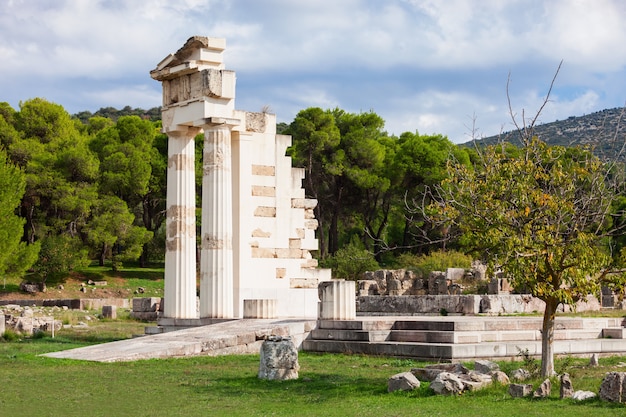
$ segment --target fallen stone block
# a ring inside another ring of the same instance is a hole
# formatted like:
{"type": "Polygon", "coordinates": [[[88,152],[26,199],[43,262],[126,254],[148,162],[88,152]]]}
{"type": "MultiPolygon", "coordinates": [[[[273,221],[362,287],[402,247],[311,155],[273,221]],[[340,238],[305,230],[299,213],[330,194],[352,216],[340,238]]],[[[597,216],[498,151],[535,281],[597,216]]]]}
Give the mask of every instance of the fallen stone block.
{"type": "Polygon", "coordinates": [[[297,349],[290,337],[276,336],[271,336],[262,343],[260,351],[260,364],[258,374],[258,379],[277,380],[284,380],[297,379],[299,370],[298,355],[297,349]]]}
{"type": "Polygon", "coordinates": [[[606,401],[624,403],[626,399],[626,372],[609,372],[604,377],[599,390],[599,396],[602,400],[606,401]]]}
{"type": "Polygon", "coordinates": [[[476,360],[474,363],[474,370],[477,372],[484,374],[488,374],[493,371],[499,371],[500,369],[498,364],[494,362],[487,360],[476,360]]]}
{"type": "Polygon", "coordinates": [[[457,375],[447,372],[442,372],[431,382],[430,387],[434,392],[440,395],[457,395],[461,393],[464,389],[465,385],[461,379],[457,375]]]}
{"type": "Polygon", "coordinates": [[[426,382],[432,382],[440,373],[445,371],[440,369],[430,368],[412,368],[411,372],[418,380],[426,382]]]}
{"type": "Polygon", "coordinates": [[[132,303],[132,312],[155,312],[159,310],[159,304],[161,301],[161,299],[157,297],[148,297],[144,298],[133,298],[132,303]]]}
{"type": "Polygon", "coordinates": [[[561,375],[560,380],[560,397],[561,399],[566,398],[570,398],[573,396],[574,392],[573,386],[572,382],[568,373],[565,373],[561,375]]]}
{"type": "Polygon", "coordinates": [[[535,391],[534,390],[533,397],[536,398],[545,398],[549,396],[551,392],[551,383],[550,379],[545,379],[535,391]]]}
{"type": "Polygon", "coordinates": [[[597,394],[593,392],[589,391],[578,390],[573,393],[571,398],[574,400],[578,401],[582,401],[594,398],[598,395],[597,394]]]}
{"type": "Polygon", "coordinates": [[[117,307],[112,305],[106,305],[102,307],[102,314],[103,318],[112,319],[117,319],[117,307]]]}
{"type": "Polygon", "coordinates": [[[410,391],[420,387],[420,383],[418,379],[410,372],[405,372],[394,375],[388,379],[388,392],[403,391],[410,391]]]}
{"type": "Polygon", "coordinates": [[[524,369],[520,368],[515,370],[511,372],[511,379],[519,381],[523,381],[531,377],[530,372],[524,369]]]}
{"type": "Polygon", "coordinates": [[[510,382],[510,378],[503,372],[498,370],[496,371],[492,371],[490,374],[491,377],[493,382],[498,383],[502,385],[508,385],[510,382]]]}
{"type": "Polygon", "coordinates": [[[515,398],[519,398],[526,397],[532,394],[533,390],[533,386],[530,384],[510,384],[509,387],[508,391],[511,396],[515,398]]]}

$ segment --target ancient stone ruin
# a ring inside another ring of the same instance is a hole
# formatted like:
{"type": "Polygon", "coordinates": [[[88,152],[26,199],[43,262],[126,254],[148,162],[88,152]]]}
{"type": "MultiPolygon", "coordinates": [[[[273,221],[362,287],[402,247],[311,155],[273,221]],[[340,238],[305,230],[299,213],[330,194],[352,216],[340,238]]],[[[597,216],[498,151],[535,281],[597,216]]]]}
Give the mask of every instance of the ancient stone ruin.
{"type": "Polygon", "coordinates": [[[226,45],[224,39],[193,36],[177,52],[164,58],[150,74],[152,78],[162,83],[163,91],[162,119],[164,131],[168,136],[167,200],[164,317],[175,319],[215,318],[239,318],[244,315],[244,300],[275,300],[276,314],[280,317],[315,317],[317,313],[317,289],[319,282],[331,279],[330,270],[319,269],[310,252],[319,248],[314,234],[318,224],[312,212],[318,201],[306,198],[302,184],[304,169],[292,168],[291,159],[284,154],[291,141],[290,136],[276,135],[276,116],[266,112],[248,112],[235,109],[235,72],[224,68],[223,55],[226,45]],[[199,315],[196,308],[196,208],[194,154],[194,137],[204,133],[202,195],[202,223],[200,253],[200,292],[199,315]]]}
{"type": "MultiPolygon", "coordinates": [[[[493,315],[542,312],[546,306],[544,302],[527,294],[515,293],[508,280],[501,276],[487,278],[485,274],[485,266],[475,263],[471,269],[449,268],[445,271],[433,271],[426,277],[418,276],[415,272],[406,269],[373,271],[364,273],[364,279],[357,282],[357,312],[361,315],[418,315],[431,314],[444,315],[453,314],[462,315],[489,314],[493,315]],[[482,293],[476,289],[483,287],[482,293]]],[[[601,308],[600,302],[595,296],[590,296],[573,306],[559,305],[560,311],[567,312],[574,310],[579,311],[595,311],[601,308]]]]}

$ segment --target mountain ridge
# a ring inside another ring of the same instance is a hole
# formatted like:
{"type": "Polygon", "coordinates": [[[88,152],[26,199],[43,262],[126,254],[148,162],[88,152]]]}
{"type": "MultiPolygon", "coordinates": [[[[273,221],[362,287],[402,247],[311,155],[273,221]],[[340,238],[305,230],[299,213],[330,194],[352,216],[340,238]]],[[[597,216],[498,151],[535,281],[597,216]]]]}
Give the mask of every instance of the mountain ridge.
{"type": "MultiPolygon", "coordinates": [[[[542,124],[534,126],[534,133],[542,140],[550,145],[567,146],[587,146],[592,148],[597,155],[609,158],[615,158],[626,159],[622,149],[626,141],[626,107],[617,107],[598,111],[581,116],[571,116],[566,119],[542,124]]],[[[499,134],[470,141],[461,144],[465,146],[476,144],[480,146],[487,146],[502,142],[507,142],[517,145],[521,144],[518,130],[513,130],[499,134]]]]}

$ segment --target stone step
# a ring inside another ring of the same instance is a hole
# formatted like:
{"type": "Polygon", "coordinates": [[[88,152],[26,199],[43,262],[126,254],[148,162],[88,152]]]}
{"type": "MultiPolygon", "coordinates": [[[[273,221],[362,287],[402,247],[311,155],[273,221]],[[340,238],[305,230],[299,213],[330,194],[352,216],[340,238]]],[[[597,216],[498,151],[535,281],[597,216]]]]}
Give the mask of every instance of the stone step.
{"type": "Polygon", "coordinates": [[[613,327],[611,328],[606,328],[602,329],[602,337],[604,338],[621,339],[626,339],[626,328],[620,327],[613,327]]]}
{"type": "MultiPolygon", "coordinates": [[[[354,320],[318,320],[317,329],[353,330],[403,330],[460,331],[472,332],[479,331],[496,331],[539,330],[542,326],[542,317],[496,317],[482,316],[475,318],[468,316],[460,316],[452,318],[442,317],[415,316],[410,318],[393,318],[387,317],[383,318],[371,316],[361,316],[354,320]]],[[[557,319],[555,323],[555,330],[574,330],[612,328],[623,327],[626,321],[622,318],[581,318],[563,317],[557,319]]]]}
{"type": "MultiPolygon", "coordinates": [[[[442,331],[420,330],[392,330],[389,335],[388,340],[391,341],[408,342],[429,343],[453,343],[457,344],[505,341],[529,341],[541,340],[541,331],[537,330],[493,331],[477,331],[473,332],[461,331],[442,331]]],[[[576,330],[555,330],[554,336],[554,340],[591,339],[602,337],[602,329],[596,329],[588,330],[584,329],[576,330]]]]}
{"type": "Polygon", "coordinates": [[[422,344],[410,343],[388,342],[368,342],[346,341],[314,340],[308,339],[303,341],[302,348],[305,351],[321,352],[340,353],[349,353],[398,357],[408,357],[424,359],[428,359],[437,358],[442,360],[446,360],[452,357],[452,345],[436,344],[422,344]]]}
{"type": "Polygon", "coordinates": [[[373,319],[363,320],[358,319],[354,320],[317,320],[317,329],[353,330],[363,330],[367,331],[374,330],[391,330],[396,320],[394,319],[387,319],[379,320],[373,319]]]}
{"type": "Polygon", "coordinates": [[[386,341],[391,331],[389,330],[373,330],[369,331],[365,330],[347,330],[325,329],[315,329],[311,331],[311,338],[317,340],[332,340],[355,341],[375,342],[380,341],[386,341]]]}
{"type": "MultiPolygon", "coordinates": [[[[533,356],[541,356],[541,341],[522,341],[454,344],[432,343],[379,342],[337,341],[308,339],[303,342],[303,350],[307,351],[341,353],[353,353],[402,357],[409,357],[424,360],[467,360],[477,358],[494,359],[519,358],[520,353],[524,351],[533,356]]],[[[626,347],[621,339],[595,339],[589,340],[573,340],[555,341],[553,345],[554,353],[558,355],[588,355],[594,353],[612,355],[626,355],[626,347]]]]}

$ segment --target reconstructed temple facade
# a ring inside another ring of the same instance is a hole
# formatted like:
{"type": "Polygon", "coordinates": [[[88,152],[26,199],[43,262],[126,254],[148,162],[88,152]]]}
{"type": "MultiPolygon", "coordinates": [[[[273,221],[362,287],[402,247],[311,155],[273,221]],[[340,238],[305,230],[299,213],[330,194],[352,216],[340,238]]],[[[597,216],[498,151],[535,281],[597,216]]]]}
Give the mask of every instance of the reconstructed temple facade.
{"type": "Polygon", "coordinates": [[[163,83],[162,129],[168,136],[167,202],[164,318],[190,319],[199,317],[196,302],[196,214],[194,137],[204,132],[202,172],[202,208],[200,246],[200,318],[238,318],[244,316],[244,310],[258,310],[257,317],[316,317],[318,310],[318,284],[331,278],[330,270],[319,269],[310,251],[319,249],[315,233],[317,222],[312,212],[318,201],[306,198],[302,184],[305,170],[291,167],[291,159],[284,154],[291,141],[291,136],[276,135],[276,115],[235,110],[235,72],[224,69],[223,58],[226,40],[196,36],[189,39],[181,49],[163,59],[151,73],[152,78],[163,83]]]}

